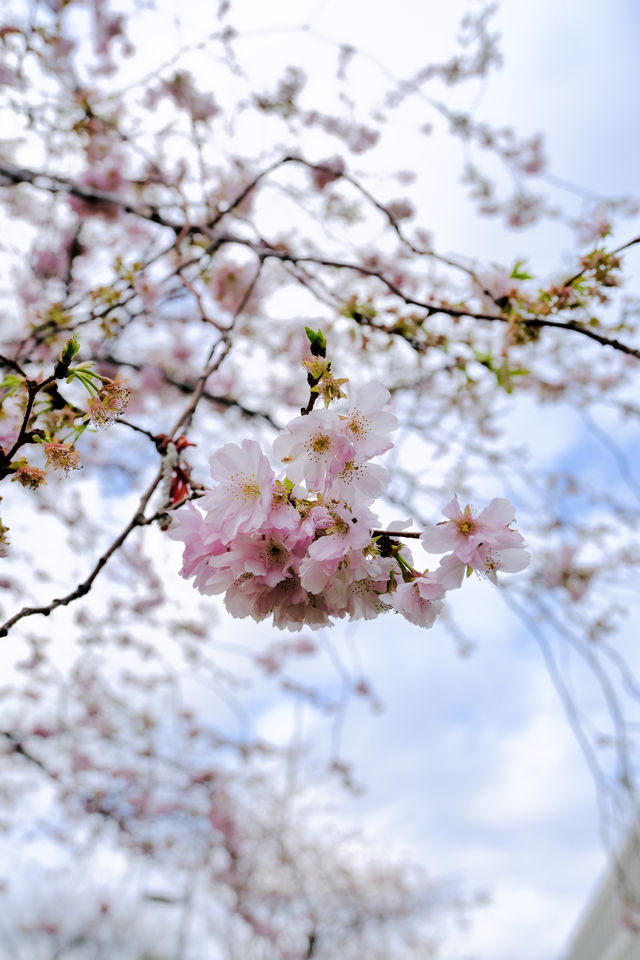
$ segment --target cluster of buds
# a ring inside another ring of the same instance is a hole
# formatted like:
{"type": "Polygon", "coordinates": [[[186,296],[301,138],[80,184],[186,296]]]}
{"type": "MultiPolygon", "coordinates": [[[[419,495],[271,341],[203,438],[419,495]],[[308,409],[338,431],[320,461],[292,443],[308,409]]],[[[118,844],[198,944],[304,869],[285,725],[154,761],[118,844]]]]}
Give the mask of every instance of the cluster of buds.
{"type": "MultiPolygon", "coordinates": [[[[190,496],[194,488],[191,478],[191,467],[180,458],[185,449],[196,444],[189,442],[183,433],[174,439],[160,433],[155,440],[158,451],[163,455],[162,476],[162,483],[161,488],[163,503],[168,506],[175,506],[190,496]]],[[[162,518],[161,527],[166,530],[169,525],[169,518],[162,518]]]]}
{"type": "MultiPolygon", "coordinates": [[[[66,475],[80,467],[80,456],[74,445],[90,423],[97,427],[110,426],[126,409],[129,393],[123,380],[118,376],[113,379],[97,372],[90,360],[72,364],[80,345],[74,335],[65,344],[57,360],[52,375],[40,380],[30,380],[17,367],[19,374],[10,373],[0,384],[0,413],[13,422],[11,430],[0,436],[0,480],[10,475],[12,481],[27,489],[36,490],[47,483],[47,468],[66,475]],[[76,380],[90,393],[86,412],[66,400],[59,391],[57,381],[64,380],[68,383],[76,380]],[[43,468],[33,465],[25,456],[15,457],[21,448],[32,444],[42,447],[46,460],[43,468]],[[8,414],[7,407],[11,403],[13,408],[8,414]]],[[[0,522],[0,557],[6,555],[7,529],[0,522]]]]}
{"type": "MultiPolygon", "coordinates": [[[[446,554],[434,572],[416,570],[410,552],[400,539],[420,534],[379,530],[379,519],[370,508],[391,482],[387,469],[371,460],[393,447],[390,437],[398,422],[389,408],[390,394],[383,384],[375,380],[358,387],[348,386],[345,395],[340,389],[335,410],[323,390],[326,407],[306,410],[287,424],[273,443],[273,458],[286,466],[286,473],[278,476],[257,441],[226,444],[209,459],[214,486],[195,504],[187,503],[175,514],[168,535],[184,543],[182,577],[193,578],[195,587],[205,595],[223,594],[226,607],[233,616],[263,620],[272,615],[275,626],[292,630],[325,626],[342,617],[371,619],[386,611],[395,611],[420,626],[431,627],[440,611],[446,591],[460,586],[464,576],[474,569],[495,580],[497,571],[517,572],[529,563],[521,535],[512,529],[513,509],[507,500],[496,499],[477,517],[467,505],[462,511],[455,497],[444,510],[447,520],[426,530],[421,536],[424,549],[446,554]]],[[[312,380],[322,372],[305,365],[312,380]]]]}

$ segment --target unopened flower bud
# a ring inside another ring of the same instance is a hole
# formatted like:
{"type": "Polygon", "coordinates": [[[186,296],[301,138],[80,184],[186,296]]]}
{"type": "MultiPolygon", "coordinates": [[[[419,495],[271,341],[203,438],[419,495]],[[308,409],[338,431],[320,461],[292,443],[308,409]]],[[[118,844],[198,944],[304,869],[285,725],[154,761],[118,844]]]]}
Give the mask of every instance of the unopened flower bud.
{"type": "Polygon", "coordinates": [[[66,342],[60,354],[56,365],[54,369],[54,375],[57,379],[61,379],[67,375],[69,366],[73,358],[78,352],[81,347],[74,334],[67,342],[66,342]]]}

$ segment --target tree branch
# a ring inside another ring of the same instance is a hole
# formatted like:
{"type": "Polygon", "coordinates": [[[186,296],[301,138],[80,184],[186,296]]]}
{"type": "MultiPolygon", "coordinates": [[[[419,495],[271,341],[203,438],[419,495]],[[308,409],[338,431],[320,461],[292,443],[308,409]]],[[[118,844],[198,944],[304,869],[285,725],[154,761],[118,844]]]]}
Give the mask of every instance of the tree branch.
{"type": "Polygon", "coordinates": [[[162,478],[163,473],[161,468],[141,498],[138,508],[128,524],[98,560],[88,576],[71,592],[44,605],[29,607],[25,607],[0,626],[0,637],[5,637],[13,626],[22,619],[38,614],[49,616],[57,607],[65,606],[87,594],[91,588],[95,580],[110,558],[124,543],[130,534],[136,527],[144,524],[144,510],[162,478]]]}

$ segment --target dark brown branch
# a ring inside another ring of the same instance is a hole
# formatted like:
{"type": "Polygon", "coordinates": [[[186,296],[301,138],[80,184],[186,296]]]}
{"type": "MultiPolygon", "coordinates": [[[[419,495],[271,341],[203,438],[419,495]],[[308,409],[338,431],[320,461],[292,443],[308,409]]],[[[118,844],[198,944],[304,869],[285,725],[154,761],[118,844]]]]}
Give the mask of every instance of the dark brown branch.
{"type": "Polygon", "coordinates": [[[3,465],[0,471],[0,478],[7,475],[8,471],[4,465],[8,465],[11,461],[16,453],[25,442],[33,442],[28,435],[28,428],[31,417],[34,402],[37,394],[51,384],[55,383],[56,377],[52,375],[41,381],[31,380],[27,379],[26,384],[28,393],[26,406],[19,432],[12,447],[0,460],[3,465]]]}
{"type": "MultiPolygon", "coordinates": [[[[527,325],[535,327],[546,327],[558,329],[569,330],[579,333],[599,343],[604,346],[608,346],[619,351],[636,358],[640,360],[640,350],[627,345],[616,339],[597,333],[593,330],[573,322],[568,323],[540,318],[524,318],[523,322],[527,325]]],[[[491,319],[506,320],[506,318],[495,317],[491,319]]]]}
{"type": "Polygon", "coordinates": [[[139,433],[149,438],[152,442],[157,443],[157,437],[150,431],[137,425],[126,419],[119,417],[117,422],[127,427],[135,432],[139,433]]]}
{"type": "Polygon", "coordinates": [[[21,376],[26,377],[26,373],[17,361],[0,354],[0,364],[8,368],[13,370],[21,376]]]}
{"type": "Polygon", "coordinates": [[[51,774],[43,763],[29,751],[25,749],[20,740],[13,734],[9,731],[0,731],[0,734],[8,740],[11,746],[12,753],[22,756],[22,757],[38,767],[50,776],[51,774]]]}
{"type": "MultiPolygon", "coordinates": [[[[460,263],[431,251],[418,249],[403,234],[396,220],[383,204],[379,201],[354,178],[344,171],[340,173],[325,165],[312,163],[298,156],[291,155],[273,163],[258,175],[229,208],[207,226],[211,229],[229,212],[238,206],[259,182],[280,166],[290,163],[295,163],[333,175],[337,179],[342,179],[350,183],[368,202],[382,213],[403,244],[418,255],[427,255],[447,265],[460,270],[477,280],[475,273],[460,263]]],[[[416,306],[426,310],[428,316],[443,314],[453,317],[465,317],[492,322],[509,322],[509,318],[501,315],[479,313],[426,303],[406,296],[390,281],[377,271],[353,264],[310,257],[295,257],[284,252],[274,250],[261,255],[297,265],[306,262],[331,267],[352,269],[382,281],[391,292],[402,299],[407,305],[416,306]]],[[[619,341],[572,322],[568,323],[537,317],[524,317],[523,322],[537,328],[546,327],[573,330],[599,343],[640,359],[640,351],[619,341]]],[[[242,242],[259,252],[252,242],[219,237],[216,241],[216,249],[225,242],[242,242]]],[[[616,254],[640,242],[640,235],[613,250],[611,254],[616,254]]],[[[579,272],[574,279],[581,277],[579,272]]]]}
{"type": "MultiPolygon", "coordinates": [[[[510,319],[503,315],[487,314],[430,303],[406,296],[401,290],[378,271],[348,262],[307,256],[299,256],[271,248],[266,250],[246,239],[238,237],[218,237],[206,252],[212,253],[225,243],[237,243],[250,247],[263,259],[276,259],[293,264],[310,263],[338,269],[350,269],[379,280],[406,304],[424,309],[428,316],[442,314],[454,317],[468,317],[479,320],[508,323],[510,319]]],[[[185,234],[185,228],[168,221],[153,206],[148,209],[133,206],[121,199],[85,190],[62,178],[25,169],[14,169],[0,166],[0,174],[15,184],[26,182],[39,189],[66,193],[90,203],[108,203],[130,213],[173,230],[176,235],[185,234]]],[[[310,168],[332,173],[338,178],[336,171],[322,165],[313,164],[298,156],[285,156],[264,169],[247,185],[229,206],[200,229],[196,224],[186,229],[186,233],[201,230],[206,234],[211,232],[223,218],[237,208],[260,181],[286,163],[297,163],[310,168]]],[[[545,327],[570,330],[581,334],[599,343],[640,359],[640,351],[619,341],[572,322],[568,323],[537,317],[525,317],[522,322],[536,328],[545,327]]],[[[349,174],[342,173],[338,176],[350,183],[377,209],[384,215],[403,243],[416,254],[427,255],[475,277],[473,271],[450,259],[431,251],[416,249],[402,233],[396,221],[386,208],[349,174]]],[[[615,249],[614,254],[640,242],[639,236],[615,249]]],[[[380,327],[386,333],[394,332],[380,327]]]]}
{"type": "Polygon", "coordinates": [[[178,236],[184,230],[181,225],[172,223],[164,218],[157,208],[150,205],[143,207],[135,206],[123,199],[109,195],[85,189],[64,178],[25,168],[12,168],[0,165],[0,177],[6,178],[10,184],[17,185],[27,183],[37,189],[47,191],[51,193],[62,193],[78,198],[89,204],[106,204],[117,208],[123,211],[172,230],[178,236]]]}
{"type": "Polygon", "coordinates": [[[610,252],[610,255],[615,255],[630,247],[640,243],[640,235],[631,240],[624,243],[610,252]]]}
{"type": "MultiPolygon", "coordinates": [[[[441,314],[456,318],[467,317],[471,319],[491,322],[510,323],[510,318],[504,315],[490,314],[423,301],[407,296],[391,281],[378,271],[353,262],[297,254],[272,248],[266,249],[245,238],[228,236],[216,238],[216,249],[226,243],[248,246],[264,259],[273,259],[292,264],[312,263],[321,266],[338,269],[347,269],[380,280],[390,292],[401,299],[406,305],[418,307],[425,311],[427,317],[441,314]]],[[[555,321],[547,318],[525,316],[521,318],[521,323],[532,328],[551,328],[572,331],[631,356],[640,359],[640,350],[574,322],[555,321]]],[[[392,335],[396,332],[391,328],[366,322],[382,332],[392,335]]]]}
{"type": "Polygon", "coordinates": [[[274,162],[254,177],[250,182],[232,202],[229,206],[217,213],[215,217],[206,224],[207,231],[212,231],[219,223],[223,218],[237,209],[251,192],[259,183],[263,179],[273,172],[279,167],[295,159],[294,157],[284,157],[274,162]]]}
{"type": "Polygon", "coordinates": [[[383,536],[393,538],[402,537],[407,538],[418,539],[423,535],[419,532],[414,532],[410,531],[406,532],[393,530],[376,530],[371,531],[372,537],[383,536]]]}

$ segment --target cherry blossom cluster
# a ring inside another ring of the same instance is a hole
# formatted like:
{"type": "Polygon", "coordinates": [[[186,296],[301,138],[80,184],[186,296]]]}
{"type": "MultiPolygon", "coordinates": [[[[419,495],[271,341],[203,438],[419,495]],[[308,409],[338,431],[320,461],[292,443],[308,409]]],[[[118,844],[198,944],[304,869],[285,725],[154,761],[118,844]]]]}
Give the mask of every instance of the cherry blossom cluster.
{"type": "Polygon", "coordinates": [[[216,484],[199,501],[200,510],[190,501],[175,513],[168,535],[185,543],[181,576],[194,579],[194,586],[205,595],[224,594],[224,602],[232,616],[260,621],[272,615],[275,627],[296,630],[305,625],[316,628],[331,624],[334,618],[369,619],[392,609],[417,625],[430,628],[441,610],[445,591],[459,587],[465,575],[475,570],[495,581],[497,571],[517,572],[529,562],[520,534],[511,528],[515,511],[506,499],[496,499],[477,516],[468,505],[462,510],[455,496],[443,511],[448,519],[425,530],[420,539],[427,552],[446,553],[435,572],[418,572],[402,537],[419,535],[381,529],[371,506],[391,482],[387,469],[371,460],[392,448],[391,434],[398,422],[389,408],[390,394],[383,384],[375,380],[358,387],[349,386],[343,409],[314,408],[291,420],[273,443],[273,457],[285,465],[287,473],[277,476],[268,457],[254,439],[225,445],[210,457],[211,475],[216,484]]]}

